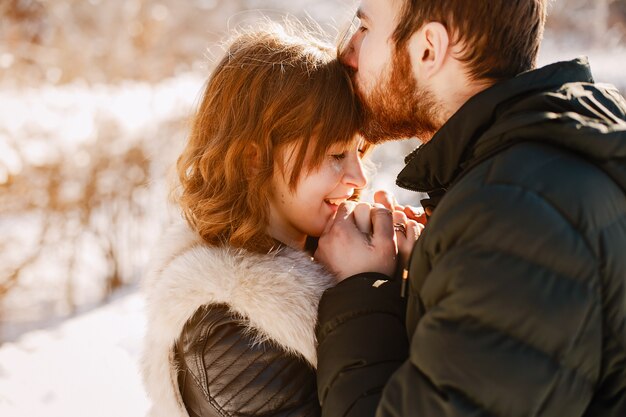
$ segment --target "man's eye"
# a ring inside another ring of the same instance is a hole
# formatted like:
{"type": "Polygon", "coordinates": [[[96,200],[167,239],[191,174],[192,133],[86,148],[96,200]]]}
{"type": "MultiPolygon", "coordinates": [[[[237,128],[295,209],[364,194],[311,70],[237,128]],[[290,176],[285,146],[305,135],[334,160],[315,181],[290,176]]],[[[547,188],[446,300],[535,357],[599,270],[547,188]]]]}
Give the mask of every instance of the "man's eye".
{"type": "Polygon", "coordinates": [[[362,33],[367,32],[368,28],[367,28],[364,26],[360,26],[358,29],[359,32],[362,33]]]}
{"type": "Polygon", "coordinates": [[[343,153],[339,154],[335,154],[331,155],[332,158],[336,160],[343,160],[346,156],[344,151],[343,153]]]}

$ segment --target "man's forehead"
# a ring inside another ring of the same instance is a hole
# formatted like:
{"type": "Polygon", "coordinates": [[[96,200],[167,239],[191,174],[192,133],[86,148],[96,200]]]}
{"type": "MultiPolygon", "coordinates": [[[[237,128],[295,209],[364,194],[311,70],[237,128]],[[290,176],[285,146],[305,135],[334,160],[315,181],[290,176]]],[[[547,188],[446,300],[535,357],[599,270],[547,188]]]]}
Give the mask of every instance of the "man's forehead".
{"type": "Polygon", "coordinates": [[[377,20],[375,19],[382,14],[389,13],[395,14],[402,7],[404,0],[362,0],[357,11],[357,17],[365,21],[377,20]]]}
{"type": "Polygon", "coordinates": [[[397,7],[402,6],[406,0],[361,0],[359,3],[360,5],[368,7],[377,7],[377,6],[382,8],[397,7]]]}

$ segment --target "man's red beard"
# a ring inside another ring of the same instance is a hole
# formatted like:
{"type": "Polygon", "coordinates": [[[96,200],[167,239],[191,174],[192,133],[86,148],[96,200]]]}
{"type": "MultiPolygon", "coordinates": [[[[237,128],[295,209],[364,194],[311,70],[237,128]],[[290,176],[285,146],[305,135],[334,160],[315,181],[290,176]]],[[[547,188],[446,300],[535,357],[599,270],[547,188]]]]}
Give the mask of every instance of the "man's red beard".
{"type": "Polygon", "coordinates": [[[391,74],[387,81],[379,84],[367,95],[359,89],[355,81],[355,89],[362,108],[363,124],[360,132],[367,141],[375,144],[393,140],[398,140],[416,137],[423,142],[429,141],[441,126],[438,122],[437,112],[440,107],[430,92],[418,86],[412,71],[411,61],[408,49],[405,47],[395,51],[392,66],[391,74]]]}

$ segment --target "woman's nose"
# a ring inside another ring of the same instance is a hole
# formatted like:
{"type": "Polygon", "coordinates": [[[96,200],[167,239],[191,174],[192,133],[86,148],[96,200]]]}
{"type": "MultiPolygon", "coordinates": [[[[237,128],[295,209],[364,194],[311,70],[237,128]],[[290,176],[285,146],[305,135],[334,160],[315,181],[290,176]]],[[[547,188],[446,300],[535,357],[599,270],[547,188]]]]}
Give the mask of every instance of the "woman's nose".
{"type": "Polygon", "coordinates": [[[359,157],[355,157],[354,159],[350,161],[346,169],[344,177],[344,182],[348,185],[355,188],[364,188],[367,184],[368,180],[364,170],[362,162],[359,157]]]}

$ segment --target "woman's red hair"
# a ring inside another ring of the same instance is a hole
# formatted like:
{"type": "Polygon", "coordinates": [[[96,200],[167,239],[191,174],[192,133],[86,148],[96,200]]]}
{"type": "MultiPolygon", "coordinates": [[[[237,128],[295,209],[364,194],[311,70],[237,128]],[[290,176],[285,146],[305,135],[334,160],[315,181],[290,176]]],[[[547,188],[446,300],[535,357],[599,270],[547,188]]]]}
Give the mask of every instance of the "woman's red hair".
{"type": "Polygon", "coordinates": [[[189,224],[211,245],[228,245],[257,252],[267,252],[277,244],[267,233],[269,214],[269,196],[272,178],[277,165],[282,170],[281,150],[288,144],[296,144],[293,168],[290,173],[289,184],[294,190],[300,174],[319,167],[332,145],[352,143],[358,130],[360,114],[348,73],[337,59],[335,47],[323,43],[306,33],[294,34],[279,25],[273,25],[264,29],[239,35],[232,43],[208,80],[201,103],[193,120],[188,142],[177,163],[180,186],[178,201],[189,224]]]}

